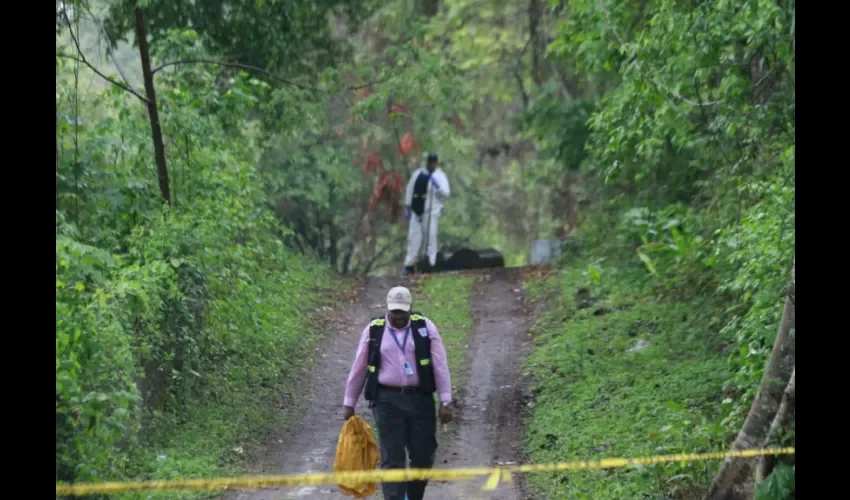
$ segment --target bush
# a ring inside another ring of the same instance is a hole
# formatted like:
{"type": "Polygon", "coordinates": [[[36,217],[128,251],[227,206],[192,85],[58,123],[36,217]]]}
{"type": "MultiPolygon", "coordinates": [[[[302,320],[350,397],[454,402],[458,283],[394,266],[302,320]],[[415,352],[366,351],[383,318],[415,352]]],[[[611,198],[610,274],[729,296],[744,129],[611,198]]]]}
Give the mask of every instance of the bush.
{"type": "MultiPolygon", "coordinates": [[[[272,425],[271,398],[309,355],[318,333],[309,325],[317,294],[328,287],[328,268],[284,247],[277,235],[286,234],[268,207],[264,185],[255,171],[258,155],[252,136],[224,128],[218,116],[204,113],[199,101],[216,97],[199,92],[191,99],[180,89],[181,82],[159,78],[162,107],[175,110],[162,118],[165,136],[180,140],[168,150],[173,196],[171,206],[161,204],[155,182],[147,117],[139,106],[128,106],[123,97],[111,91],[80,104],[84,114],[97,114],[102,119],[95,125],[70,125],[67,88],[61,89],[56,104],[62,118],[58,134],[61,146],[56,248],[57,480],[77,481],[166,476],[177,470],[190,474],[211,474],[222,464],[222,450],[229,450],[233,440],[258,426],[272,425]],[[172,454],[172,463],[159,467],[153,449],[194,441],[206,443],[193,454],[172,454]]],[[[228,94],[226,111],[238,115],[250,106],[251,99],[228,94]]],[[[232,85],[244,85],[240,77],[232,85]]]]}

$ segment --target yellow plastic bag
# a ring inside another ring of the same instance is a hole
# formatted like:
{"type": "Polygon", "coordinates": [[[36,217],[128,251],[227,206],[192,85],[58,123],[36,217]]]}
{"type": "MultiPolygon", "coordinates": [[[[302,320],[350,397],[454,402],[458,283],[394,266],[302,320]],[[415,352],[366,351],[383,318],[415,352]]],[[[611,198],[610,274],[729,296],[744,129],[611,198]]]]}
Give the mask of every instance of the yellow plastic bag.
{"type": "MultiPolygon", "coordinates": [[[[371,428],[360,416],[354,415],[344,423],[338,441],[334,466],[334,472],[366,470],[373,470],[377,468],[379,460],[379,451],[371,428]]],[[[339,484],[340,491],[345,495],[361,498],[368,497],[376,492],[376,483],[339,484]]]]}

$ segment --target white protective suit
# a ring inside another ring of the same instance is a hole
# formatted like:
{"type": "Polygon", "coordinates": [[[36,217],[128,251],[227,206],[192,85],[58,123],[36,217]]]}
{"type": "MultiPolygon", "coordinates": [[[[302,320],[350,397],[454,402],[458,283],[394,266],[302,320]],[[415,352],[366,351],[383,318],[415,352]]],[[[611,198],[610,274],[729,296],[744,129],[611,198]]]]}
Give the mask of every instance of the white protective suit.
{"type": "MultiPolygon", "coordinates": [[[[404,265],[408,267],[417,264],[419,251],[423,243],[424,232],[428,230],[426,254],[432,267],[436,264],[437,248],[438,221],[442,214],[443,202],[450,194],[449,182],[444,172],[438,166],[431,175],[440,188],[436,190],[433,183],[429,182],[425,202],[425,210],[421,218],[414,213],[410,216],[407,252],[404,265]]],[[[421,166],[411,176],[406,189],[405,206],[411,206],[413,199],[415,182],[421,173],[427,173],[427,168],[421,166]]]]}

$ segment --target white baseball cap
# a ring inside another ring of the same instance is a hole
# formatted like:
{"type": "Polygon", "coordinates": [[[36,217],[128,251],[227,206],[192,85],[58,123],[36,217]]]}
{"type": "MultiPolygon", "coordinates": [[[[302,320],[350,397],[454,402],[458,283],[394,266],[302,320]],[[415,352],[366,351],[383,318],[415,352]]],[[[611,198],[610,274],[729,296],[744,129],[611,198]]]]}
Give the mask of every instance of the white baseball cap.
{"type": "Polygon", "coordinates": [[[395,310],[410,311],[412,302],[412,297],[410,291],[404,287],[394,287],[389,292],[387,298],[387,306],[390,311],[395,310]]]}

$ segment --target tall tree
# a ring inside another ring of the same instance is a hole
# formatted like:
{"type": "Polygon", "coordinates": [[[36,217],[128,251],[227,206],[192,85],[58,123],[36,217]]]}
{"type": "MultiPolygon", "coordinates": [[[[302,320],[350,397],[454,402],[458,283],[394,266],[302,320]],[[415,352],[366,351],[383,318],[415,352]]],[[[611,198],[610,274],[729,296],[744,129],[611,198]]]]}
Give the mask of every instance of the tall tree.
{"type": "Polygon", "coordinates": [[[157,103],[146,30],[145,18],[137,0],[136,0],[134,12],[136,36],[140,55],[145,89],[147,100],[147,106],[150,123],[159,183],[162,198],[167,203],[171,202],[170,188],[167,165],[165,155],[165,150],[157,103]]]}
{"type": "Polygon", "coordinates": [[[332,12],[350,27],[355,26],[374,4],[370,2],[356,3],[343,0],[303,3],[277,2],[215,2],[204,0],[192,3],[143,0],[125,1],[109,0],[107,17],[103,20],[93,19],[102,29],[108,53],[120,42],[132,37],[138,47],[144,84],[144,95],[134,90],[129,83],[122,83],[106,76],[87,60],[68,16],[68,11],[83,10],[90,13],[89,2],[82,0],[57,3],[57,29],[64,22],[70,31],[77,53],[74,57],[86,64],[98,75],[139,98],[147,106],[161,197],[167,203],[171,203],[171,190],[154,77],[162,68],[199,63],[249,70],[261,78],[307,88],[275,74],[271,69],[303,72],[332,64],[344,53],[344,45],[333,39],[328,18],[332,12]],[[194,58],[167,61],[153,68],[152,42],[163,41],[173,30],[194,29],[200,36],[204,53],[221,54],[221,58],[194,58]]]}
{"type": "MultiPolygon", "coordinates": [[[[784,308],[769,361],[763,375],[756,398],[740,431],[732,446],[733,450],[749,449],[762,447],[768,438],[771,426],[780,407],[785,391],[794,372],[795,364],[795,264],[792,266],[791,281],[784,308]]],[[[752,465],[749,461],[726,459],[711,483],[705,499],[709,500],[730,500],[744,497],[736,489],[752,470],[752,465]]]]}
{"type": "MultiPolygon", "coordinates": [[[[138,5],[145,11],[151,41],[162,40],[171,30],[191,28],[200,35],[202,44],[208,52],[220,55],[229,62],[238,62],[275,71],[289,71],[299,74],[312,74],[339,61],[346,52],[346,46],[333,38],[328,18],[333,14],[352,31],[381,1],[319,0],[307,2],[295,2],[275,0],[177,0],[147,0],[138,5]]],[[[112,43],[127,40],[134,31],[133,23],[135,7],[134,3],[120,0],[110,0],[108,15],[104,24],[112,43]]]]}

